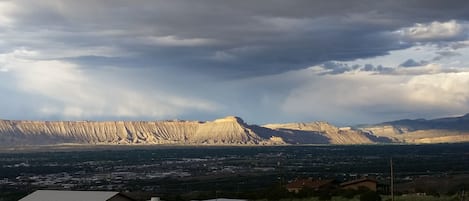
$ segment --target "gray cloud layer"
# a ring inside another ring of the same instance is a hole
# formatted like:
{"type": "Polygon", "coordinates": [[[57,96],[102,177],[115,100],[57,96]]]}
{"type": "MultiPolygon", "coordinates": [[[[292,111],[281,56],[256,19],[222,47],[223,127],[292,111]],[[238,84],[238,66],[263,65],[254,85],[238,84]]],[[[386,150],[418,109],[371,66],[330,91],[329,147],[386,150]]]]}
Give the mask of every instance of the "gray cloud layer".
{"type": "MultiPolygon", "coordinates": [[[[459,72],[459,69],[441,67],[430,63],[463,55],[455,50],[467,47],[469,12],[469,4],[465,1],[414,0],[406,1],[381,1],[369,0],[347,1],[338,0],[326,1],[297,0],[293,1],[268,0],[250,1],[221,1],[213,0],[191,1],[142,1],[107,0],[61,1],[55,0],[35,1],[19,0],[15,1],[0,1],[0,73],[0,81],[11,84],[0,89],[1,93],[8,94],[8,98],[1,100],[9,109],[2,114],[8,117],[25,118],[17,114],[19,110],[33,110],[38,109],[27,98],[33,96],[39,104],[40,111],[29,116],[33,118],[56,116],[60,118],[110,118],[166,118],[170,117],[211,118],[227,114],[237,114],[253,121],[283,121],[287,119],[302,120],[295,117],[296,108],[289,114],[282,105],[297,103],[305,104],[327,94],[323,92],[313,95],[315,90],[303,85],[337,82],[337,86],[331,87],[331,93],[337,93],[341,85],[341,79],[326,79],[322,77],[352,73],[373,73],[379,75],[420,75],[459,72]],[[388,55],[395,51],[422,45],[433,45],[441,48],[433,58],[415,58],[411,55],[396,62],[403,67],[417,66],[409,69],[379,64],[345,64],[350,61],[388,55]],[[290,95],[304,89],[309,95],[295,101],[290,95]],[[38,66],[36,76],[32,75],[29,68],[23,66],[38,66]],[[308,71],[314,65],[324,70],[319,73],[308,71]],[[101,101],[112,105],[97,106],[92,103],[101,101]],[[297,76],[298,71],[310,76],[297,76]],[[50,76],[49,72],[56,72],[59,76],[50,76]],[[20,108],[17,100],[24,102],[20,108]],[[3,71],[14,75],[2,75],[3,71]],[[38,75],[45,77],[39,80],[38,75]]],[[[381,103],[392,113],[392,102],[381,103]]],[[[303,119],[322,118],[314,115],[305,115],[303,119]]],[[[352,78],[354,86],[359,87],[358,81],[352,78]]],[[[344,122],[348,120],[344,118],[336,121],[344,122]]],[[[380,117],[376,115],[361,119],[380,117]]]]}
{"type": "Polygon", "coordinates": [[[241,1],[101,1],[42,1],[38,2],[22,1],[12,13],[15,17],[13,29],[15,33],[21,31],[23,36],[11,41],[9,45],[52,49],[112,47],[132,55],[126,58],[97,55],[87,55],[69,58],[95,65],[115,64],[153,67],[170,66],[174,68],[206,73],[227,77],[254,76],[279,73],[310,66],[331,60],[343,61],[387,54],[389,50],[401,49],[410,45],[400,43],[399,39],[390,33],[401,27],[411,26],[415,23],[424,23],[436,20],[468,19],[469,6],[463,1],[386,1],[297,1],[289,3],[282,1],[257,1],[253,2],[241,1]]]}

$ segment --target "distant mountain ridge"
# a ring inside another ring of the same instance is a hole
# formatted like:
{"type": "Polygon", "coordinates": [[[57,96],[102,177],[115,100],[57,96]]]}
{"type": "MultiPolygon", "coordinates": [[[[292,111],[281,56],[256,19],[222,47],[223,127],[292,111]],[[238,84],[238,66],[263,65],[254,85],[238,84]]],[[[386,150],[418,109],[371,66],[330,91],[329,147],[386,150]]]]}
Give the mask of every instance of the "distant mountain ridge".
{"type": "Polygon", "coordinates": [[[422,119],[414,119],[416,120],[406,119],[381,123],[376,125],[394,125],[392,126],[407,128],[411,130],[437,129],[443,129],[460,130],[469,131],[469,114],[458,117],[450,117],[434,119],[430,120],[422,119]]]}
{"type": "Polygon", "coordinates": [[[45,145],[71,143],[76,144],[160,144],[183,145],[275,145],[298,144],[369,144],[375,142],[360,130],[342,130],[332,125],[323,122],[303,123],[296,126],[285,124],[272,124],[264,126],[248,125],[239,117],[230,116],[223,118],[205,122],[195,121],[105,121],[101,122],[89,121],[22,121],[0,120],[0,146],[29,145],[45,145]]]}
{"type": "Polygon", "coordinates": [[[424,119],[406,119],[359,127],[358,129],[376,136],[385,137],[391,139],[395,142],[406,143],[440,143],[463,142],[469,142],[469,114],[458,117],[451,117],[428,120],[424,119]]]}
{"type": "Polygon", "coordinates": [[[469,142],[469,114],[464,116],[429,120],[420,119],[414,120],[401,120],[354,128],[348,127],[340,128],[326,122],[268,124],[260,126],[247,124],[240,117],[230,116],[212,121],[103,121],[28,121],[0,120],[0,146],[46,145],[71,144],[97,145],[102,144],[124,144],[135,145],[142,144],[156,145],[160,144],[179,145],[280,145],[303,144],[366,144],[389,143],[428,143],[469,142]]]}

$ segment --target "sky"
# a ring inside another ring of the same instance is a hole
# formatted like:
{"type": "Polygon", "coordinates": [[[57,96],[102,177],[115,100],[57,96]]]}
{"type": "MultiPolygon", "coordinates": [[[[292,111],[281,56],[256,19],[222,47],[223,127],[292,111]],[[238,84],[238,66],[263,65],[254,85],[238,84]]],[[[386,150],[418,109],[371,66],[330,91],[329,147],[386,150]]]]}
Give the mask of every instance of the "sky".
{"type": "Polygon", "coordinates": [[[314,0],[225,0],[165,0],[43,0],[39,1],[21,0],[0,0],[0,119],[57,120],[163,120],[167,119],[210,120],[230,115],[241,116],[247,123],[258,124],[266,123],[326,121],[340,125],[375,123],[399,119],[431,118],[469,114],[469,10],[469,2],[450,0],[355,0],[351,1],[335,0],[322,1],[314,0]]]}

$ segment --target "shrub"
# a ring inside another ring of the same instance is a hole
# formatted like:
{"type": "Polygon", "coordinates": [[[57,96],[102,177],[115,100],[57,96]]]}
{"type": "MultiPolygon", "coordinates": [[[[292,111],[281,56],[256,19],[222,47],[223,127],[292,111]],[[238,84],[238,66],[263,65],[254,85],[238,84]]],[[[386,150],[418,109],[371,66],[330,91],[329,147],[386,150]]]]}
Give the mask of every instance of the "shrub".
{"type": "Polygon", "coordinates": [[[377,192],[371,191],[367,191],[369,192],[362,193],[360,196],[360,201],[381,201],[381,197],[377,192]]]}

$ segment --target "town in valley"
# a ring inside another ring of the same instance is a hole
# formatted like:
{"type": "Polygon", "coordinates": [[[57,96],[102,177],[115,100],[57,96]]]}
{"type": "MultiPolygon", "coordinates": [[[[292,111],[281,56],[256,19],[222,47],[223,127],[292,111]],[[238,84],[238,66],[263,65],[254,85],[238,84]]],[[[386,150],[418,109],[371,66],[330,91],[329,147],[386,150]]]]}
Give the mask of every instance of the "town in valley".
{"type": "Polygon", "coordinates": [[[368,189],[384,196],[390,196],[390,163],[392,159],[394,175],[394,191],[398,196],[415,195],[423,196],[456,197],[465,189],[469,189],[469,147],[465,144],[437,144],[435,145],[367,145],[363,146],[351,145],[301,146],[233,147],[234,146],[206,147],[116,146],[102,147],[98,149],[74,147],[59,147],[33,151],[24,150],[19,153],[14,153],[4,150],[0,155],[0,200],[15,200],[37,190],[101,191],[117,191],[143,200],[156,196],[166,200],[196,200],[220,198],[230,198],[254,200],[259,199],[277,200],[283,198],[294,198],[308,196],[330,199],[335,196],[358,196],[361,192],[346,191],[347,189],[360,190],[368,189]]]}

